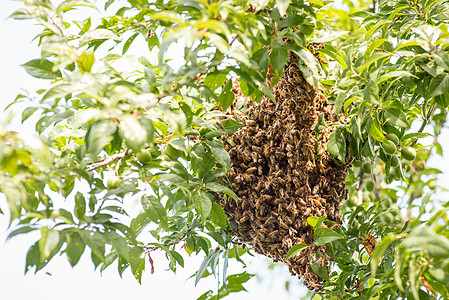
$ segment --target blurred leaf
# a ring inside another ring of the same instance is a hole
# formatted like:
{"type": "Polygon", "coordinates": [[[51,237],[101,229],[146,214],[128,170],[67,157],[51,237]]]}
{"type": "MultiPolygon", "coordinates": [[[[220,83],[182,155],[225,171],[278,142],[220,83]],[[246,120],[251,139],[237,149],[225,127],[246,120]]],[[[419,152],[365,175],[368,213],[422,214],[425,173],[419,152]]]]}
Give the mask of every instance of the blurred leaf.
{"type": "Polygon", "coordinates": [[[120,132],[124,140],[126,145],[136,153],[140,151],[148,140],[149,135],[145,128],[141,124],[135,117],[131,116],[125,116],[121,118],[120,127],[120,132]]]}
{"type": "Polygon", "coordinates": [[[93,4],[88,1],[84,0],[68,0],[64,1],[57,7],[56,12],[59,13],[63,13],[76,8],[80,6],[89,7],[96,9],[96,8],[93,4]]]}
{"type": "Polygon", "coordinates": [[[280,15],[283,16],[285,15],[288,8],[290,4],[290,0],[276,0],[275,2],[275,6],[278,10],[280,15]]]}
{"type": "Polygon", "coordinates": [[[407,238],[403,242],[404,246],[410,251],[423,250],[427,251],[431,257],[440,258],[445,258],[449,257],[449,239],[444,236],[438,234],[430,228],[426,226],[422,226],[412,231],[407,238]]]}
{"type": "Polygon", "coordinates": [[[81,72],[90,72],[95,61],[94,51],[83,51],[83,52],[79,57],[77,60],[77,63],[79,68],[81,72]]]}
{"type": "Polygon", "coordinates": [[[93,156],[97,156],[104,147],[109,144],[113,139],[113,134],[117,131],[117,126],[111,121],[102,120],[95,123],[90,127],[86,136],[87,151],[91,153],[93,156]]]}
{"type": "Polygon", "coordinates": [[[232,88],[232,81],[230,80],[228,80],[219,98],[219,103],[221,106],[224,113],[232,104],[234,100],[235,95],[234,94],[231,90],[232,88]]]}
{"type": "Polygon", "coordinates": [[[90,42],[97,40],[104,40],[111,39],[119,41],[122,39],[110,30],[106,29],[94,29],[96,30],[88,31],[82,35],[80,41],[80,45],[83,46],[90,42]]]}
{"type": "Polygon", "coordinates": [[[395,240],[396,239],[392,236],[388,235],[383,237],[381,241],[376,245],[373,252],[371,256],[371,263],[370,261],[372,276],[375,277],[378,265],[378,264],[384,255],[386,250],[395,240]]]}
{"type": "Polygon", "coordinates": [[[34,59],[22,65],[26,72],[32,76],[37,78],[46,79],[56,79],[62,77],[62,73],[58,70],[54,71],[52,66],[54,66],[52,62],[46,59],[34,59]]]}

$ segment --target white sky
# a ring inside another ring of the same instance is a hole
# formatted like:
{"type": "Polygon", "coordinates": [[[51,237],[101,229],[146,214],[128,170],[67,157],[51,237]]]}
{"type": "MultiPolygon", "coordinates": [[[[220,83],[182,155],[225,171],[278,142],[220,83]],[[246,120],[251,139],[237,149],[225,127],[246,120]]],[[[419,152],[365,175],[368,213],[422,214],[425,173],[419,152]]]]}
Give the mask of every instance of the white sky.
{"type": "MultiPolygon", "coordinates": [[[[212,280],[202,280],[195,289],[193,280],[185,281],[200,265],[202,257],[189,257],[184,253],[186,269],[178,268],[178,274],[174,275],[168,268],[165,256],[156,254],[152,255],[155,262],[155,275],[147,271],[143,274],[142,286],[137,282],[127,269],[122,280],[118,275],[116,263],[105,270],[103,274],[94,270],[89,251],[85,252],[79,264],[72,269],[64,255],[54,257],[50,264],[34,276],[33,272],[24,275],[26,253],[31,245],[40,237],[36,234],[21,235],[5,242],[9,217],[0,214],[0,298],[11,300],[27,299],[40,300],[50,300],[63,299],[67,300],[98,299],[118,300],[130,297],[138,299],[194,299],[209,289],[216,289],[216,282],[212,280]],[[51,276],[44,272],[50,272],[51,276]]],[[[41,29],[29,21],[19,21],[6,18],[22,4],[8,0],[2,0],[0,12],[0,35],[2,39],[0,50],[0,65],[2,69],[0,73],[0,110],[2,114],[5,106],[12,101],[22,88],[31,91],[49,87],[50,81],[36,79],[28,75],[19,65],[39,57],[40,53],[36,42],[30,42],[41,29]]],[[[286,295],[284,287],[285,279],[290,277],[286,268],[269,272],[265,271],[268,263],[261,257],[248,265],[247,272],[254,272],[258,270],[271,277],[260,280],[254,278],[245,285],[249,292],[231,295],[226,298],[231,300],[246,299],[271,299],[278,297],[292,300],[294,295],[286,295]]],[[[231,264],[228,274],[245,271],[238,264],[231,264]]],[[[0,206],[4,212],[8,210],[3,194],[0,198],[0,206]]],[[[32,133],[33,127],[31,123],[19,130],[32,133]]]]}

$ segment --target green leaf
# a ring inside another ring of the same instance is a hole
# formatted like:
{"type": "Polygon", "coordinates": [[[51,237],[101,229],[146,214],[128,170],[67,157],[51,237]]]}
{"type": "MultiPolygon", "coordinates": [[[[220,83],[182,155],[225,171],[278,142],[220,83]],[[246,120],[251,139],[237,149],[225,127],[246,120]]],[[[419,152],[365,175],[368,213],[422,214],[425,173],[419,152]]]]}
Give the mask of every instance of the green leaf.
{"type": "Polygon", "coordinates": [[[173,250],[169,252],[172,257],[178,262],[181,267],[184,267],[184,260],[182,256],[177,252],[173,250]]]}
{"type": "Polygon", "coordinates": [[[319,227],[326,218],[327,217],[326,215],[318,217],[314,216],[312,216],[307,218],[307,223],[313,228],[319,227]]]}
{"type": "Polygon", "coordinates": [[[350,31],[342,30],[338,30],[334,29],[332,30],[322,30],[316,31],[314,35],[310,40],[310,42],[315,43],[326,43],[336,39],[343,35],[350,33],[348,32],[350,31]]]}
{"type": "Polygon", "coordinates": [[[276,0],[275,4],[275,8],[277,8],[279,12],[280,15],[283,16],[285,15],[290,4],[290,0],[276,0]]]}
{"type": "Polygon", "coordinates": [[[211,91],[215,91],[215,90],[223,85],[226,80],[226,74],[221,72],[212,72],[207,75],[204,81],[204,85],[206,85],[211,91]]]}
{"type": "Polygon", "coordinates": [[[432,57],[437,64],[445,70],[449,72],[449,59],[446,53],[442,51],[438,51],[436,52],[432,52],[432,57]]]}
{"type": "Polygon", "coordinates": [[[48,259],[59,243],[59,239],[60,237],[59,232],[48,228],[49,227],[42,227],[41,230],[42,237],[39,241],[39,247],[41,258],[42,261],[48,259]]]}
{"type": "Polygon", "coordinates": [[[39,245],[39,241],[37,242],[31,246],[27,253],[26,260],[25,273],[26,273],[34,266],[36,266],[36,272],[40,269],[42,268],[40,258],[41,257],[40,252],[39,245]]]}
{"type": "Polygon", "coordinates": [[[93,155],[93,156],[97,156],[101,150],[113,140],[113,136],[117,129],[117,127],[112,121],[106,120],[102,120],[95,123],[90,127],[86,136],[87,151],[93,155]]]}
{"type": "Polygon", "coordinates": [[[59,84],[52,87],[52,88],[48,90],[42,98],[42,101],[49,99],[55,98],[64,97],[73,92],[74,90],[74,88],[72,84],[59,84]]]}
{"type": "Polygon", "coordinates": [[[81,72],[90,72],[95,61],[94,51],[83,51],[83,52],[79,57],[77,60],[77,63],[79,68],[81,72]]]}
{"type": "Polygon", "coordinates": [[[150,219],[152,221],[156,223],[161,222],[165,222],[167,218],[167,214],[166,210],[162,205],[159,199],[154,196],[152,196],[142,195],[141,200],[142,205],[147,215],[150,219]]]}
{"type": "Polygon", "coordinates": [[[92,250],[92,254],[102,261],[104,261],[105,245],[106,241],[105,241],[103,233],[97,232],[96,231],[80,230],[79,233],[84,243],[88,245],[91,249],[92,250]]]}
{"type": "Polygon", "coordinates": [[[327,148],[330,154],[338,159],[342,162],[345,162],[346,156],[346,140],[345,136],[344,131],[341,127],[337,127],[332,133],[329,138],[329,142],[328,143],[327,148]]]}
{"type": "Polygon", "coordinates": [[[189,183],[184,178],[176,174],[168,173],[161,173],[163,174],[159,174],[159,176],[160,180],[167,181],[171,184],[175,185],[176,186],[185,186],[189,183]]]}
{"type": "Polygon", "coordinates": [[[227,221],[226,215],[222,207],[218,204],[214,202],[212,204],[212,209],[210,215],[210,219],[217,225],[222,229],[226,229],[227,221]]]}
{"type": "Polygon", "coordinates": [[[76,265],[81,257],[85,249],[85,245],[78,232],[74,232],[67,235],[67,247],[65,251],[67,255],[68,260],[72,267],[76,265]]]}
{"type": "Polygon", "coordinates": [[[376,105],[380,105],[381,104],[379,100],[379,90],[377,81],[373,79],[370,79],[367,84],[363,92],[365,100],[372,104],[376,105]]]}
{"type": "Polygon", "coordinates": [[[401,246],[396,248],[395,258],[396,262],[394,270],[394,280],[399,289],[403,292],[405,292],[405,290],[402,283],[402,273],[404,268],[406,256],[406,252],[404,247],[401,246]]]}
{"type": "Polygon", "coordinates": [[[68,0],[64,1],[57,7],[56,12],[59,13],[63,13],[76,8],[80,6],[89,7],[96,9],[96,8],[93,4],[88,1],[84,0],[68,0]]]}
{"type": "Polygon", "coordinates": [[[375,114],[369,118],[368,123],[368,131],[373,138],[380,142],[387,142],[387,140],[385,136],[383,135],[382,130],[379,123],[377,116],[377,114],[375,114]]]}
{"type": "Polygon", "coordinates": [[[396,238],[390,235],[385,235],[382,239],[376,246],[371,256],[371,263],[370,261],[372,276],[375,277],[376,275],[378,264],[382,258],[385,253],[386,249],[394,242],[396,238]]]}
{"type": "Polygon", "coordinates": [[[197,284],[203,276],[203,275],[207,269],[207,268],[212,260],[213,260],[218,253],[214,250],[211,250],[207,256],[204,259],[199,268],[195,278],[195,287],[197,284]]]}
{"type": "Polygon", "coordinates": [[[236,195],[231,189],[216,182],[210,182],[205,184],[205,189],[218,193],[223,193],[233,198],[233,199],[237,200],[237,196],[236,195]]]}
{"type": "Polygon", "coordinates": [[[449,74],[441,74],[436,77],[433,78],[430,82],[428,90],[429,98],[444,94],[449,91],[449,74]]]}
{"type": "Polygon", "coordinates": [[[403,242],[404,246],[410,251],[423,250],[428,252],[431,257],[440,258],[445,258],[449,257],[449,239],[442,235],[437,234],[434,230],[427,226],[423,226],[412,231],[407,238],[403,242]]]}
{"type": "Polygon", "coordinates": [[[121,236],[120,235],[113,231],[106,231],[105,233],[105,237],[107,242],[112,245],[119,255],[128,261],[130,260],[129,249],[126,240],[121,236]]]}
{"type": "Polygon", "coordinates": [[[35,230],[38,229],[38,228],[26,225],[24,225],[13,231],[8,235],[7,240],[17,235],[30,232],[35,230]]]}
{"type": "Polygon", "coordinates": [[[52,62],[46,59],[34,59],[22,65],[26,72],[32,76],[37,78],[46,79],[54,79],[61,78],[62,76],[61,72],[59,70],[53,71],[53,66],[54,66],[52,62]]]}
{"type": "Polygon", "coordinates": [[[348,93],[348,90],[344,90],[344,91],[339,92],[336,98],[335,103],[335,112],[338,116],[340,114],[343,103],[344,105],[344,100],[345,100],[348,93]]]}
{"type": "Polygon", "coordinates": [[[232,87],[232,80],[228,80],[219,98],[219,104],[221,105],[223,113],[224,112],[228,109],[227,108],[231,106],[234,100],[235,96],[233,92],[231,91],[232,87]]]}
{"type": "Polygon", "coordinates": [[[128,50],[132,43],[139,34],[140,33],[134,33],[133,35],[128,38],[123,47],[122,51],[122,55],[124,55],[128,50]]]}
{"type": "Polygon", "coordinates": [[[131,271],[134,276],[138,281],[140,284],[141,282],[141,278],[143,271],[145,268],[145,262],[144,253],[145,255],[144,249],[138,246],[134,246],[136,247],[130,248],[130,258],[129,262],[131,267],[131,271]]]}
{"type": "Polygon", "coordinates": [[[30,117],[34,114],[33,113],[39,108],[33,107],[29,107],[25,108],[25,109],[22,114],[22,118],[21,122],[23,123],[24,122],[30,117]]]}
{"type": "Polygon", "coordinates": [[[308,247],[308,245],[303,243],[302,243],[292,246],[288,251],[285,260],[287,260],[298,254],[303,250],[308,247]]]}
{"type": "Polygon", "coordinates": [[[388,108],[384,113],[385,120],[392,125],[395,126],[403,128],[409,128],[409,124],[408,124],[406,115],[405,114],[402,110],[394,108],[388,108]]]}
{"type": "Polygon", "coordinates": [[[345,237],[329,228],[321,227],[314,229],[314,244],[319,246],[322,245],[329,243],[336,240],[342,239],[345,237]]]}
{"type": "Polygon", "coordinates": [[[399,71],[394,71],[386,73],[379,77],[378,84],[381,84],[387,80],[391,78],[411,77],[418,78],[415,76],[407,71],[397,70],[399,71]]]}
{"type": "Polygon", "coordinates": [[[365,61],[365,63],[359,68],[359,72],[361,73],[372,64],[377,61],[381,59],[385,59],[388,56],[390,56],[390,54],[383,52],[376,52],[372,55],[371,55],[369,59],[365,61]]]}
{"type": "Polygon", "coordinates": [[[84,220],[84,218],[86,211],[86,202],[84,197],[82,193],[78,192],[77,192],[75,196],[75,215],[80,221],[84,220]]]}
{"type": "Polygon", "coordinates": [[[306,19],[305,18],[305,17],[301,15],[295,14],[296,15],[289,16],[279,22],[279,27],[287,27],[298,26],[304,23],[306,19]]]}
{"type": "MultiPolygon", "coordinates": [[[[328,272],[327,265],[326,263],[322,265],[312,259],[312,253],[310,253],[309,256],[309,263],[312,269],[316,275],[325,280],[329,280],[329,276],[328,272]]],[[[319,251],[317,254],[317,256],[319,252],[320,253],[319,251]]]]}
{"type": "Polygon", "coordinates": [[[198,190],[193,194],[193,202],[197,211],[200,215],[203,222],[206,221],[207,218],[210,214],[212,207],[212,196],[208,193],[198,190]]]}
{"type": "Polygon", "coordinates": [[[89,31],[85,33],[81,36],[80,43],[81,47],[92,41],[99,40],[113,39],[114,40],[119,41],[122,39],[110,30],[106,29],[94,29],[96,30],[89,31]]]}
{"type": "Polygon", "coordinates": [[[308,50],[302,48],[298,51],[295,51],[296,55],[297,54],[304,64],[299,63],[298,65],[303,74],[304,77],[308,83],[312,86],[314,90],[316,90],[318,82],[319,74],[318,68],[318,64],[317,60],[313,54],[308,50]]]}
{"type": "Polygon", "coordinates": [[[126,115],[122,117],[120,124],[120,132],[124,140],[126,145],[136,153],[137,153],[143,148],[145,144],[148,140],[148,133],[138,120],[132,116],[126,115]]]}
{"type": "Polygon", "coordinates": [[[211,140],[206,142],[207,147],[208,147],[216,161],[224,167],[229,170],[230,170],[231,166],[230,165],[230,157],[228,153],[225,149],[223,143],[220,141],[215,140],[211,140]]]}
{"type": "Polygon", "coordinates": [[[223,119],[225,120],[221,120],[220,123],[223,128],[223,130],[224,134],[229,135],[234,133],[240,128],[244,126],[242,123],[240,123],[233,119],[223,119]]]}
{"type": "Polygon", "coordinates": [[[287,62],[288,58],[288,52],[285,48],[281,47],[273,47],[270,56],[270,64],[272,68],[276,75],[276,76],[280,77],[282,75],[284,66],[287,62]]]}

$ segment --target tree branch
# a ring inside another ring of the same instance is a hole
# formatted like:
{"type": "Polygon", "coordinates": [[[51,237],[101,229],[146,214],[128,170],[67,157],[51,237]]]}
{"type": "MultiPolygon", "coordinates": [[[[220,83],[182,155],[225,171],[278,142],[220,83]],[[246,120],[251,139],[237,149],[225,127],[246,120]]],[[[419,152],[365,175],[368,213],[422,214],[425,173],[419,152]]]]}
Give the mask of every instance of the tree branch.
{"type": "MultiPolygon", "coordinates": [[[[419,130],[418,129],[418,133],[422,133],[429,120],[432,115],[436,105],[435,102],[430,108],[427,114],[424,119],[422,124],[419,130]]],[[[416,139],[414,142],[412,142],[410,146],[413,147],[416,145],[417,141],[416,139]]]]}
{"type": "MultiPolygon", "coordinates": [[[[92,171],[98,168],[105,166],[118,159],[119,159],[118,167],[119,165],[120,167],[121,160],[125,157],[131,154],[132,154],[132,150],[128,149],[125,150],[125,151],[121,153],[115,154],[109,157],[98,163],[92,165],[87,171],[92,171]]],[[[117,173],[117,168],[116,171],[117,173]]]]}

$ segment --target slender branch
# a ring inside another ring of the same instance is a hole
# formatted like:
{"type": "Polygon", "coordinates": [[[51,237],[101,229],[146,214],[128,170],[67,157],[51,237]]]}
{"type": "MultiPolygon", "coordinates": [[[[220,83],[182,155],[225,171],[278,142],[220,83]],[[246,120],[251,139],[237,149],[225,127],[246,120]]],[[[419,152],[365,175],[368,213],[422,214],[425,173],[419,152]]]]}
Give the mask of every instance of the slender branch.
{"type": "Polygon", "coordinates": [[[119,174],[119,172],[118,172],[123,159],[127,154],[129,150],[130,151],[129,149],[126,149],[124,153],[124,156],[119,158],[118,157],[118,161],[115,168],[115,175],[118,176],[119,174]]]}
{"type": "MultiPolygon", "coordinates": [[[[418,133],[422,133],[429,120],[432,115],[436,105],[435,102],[430,108],[427,114],[424,119],[422,124],[419,130],[418,129],[418,133]]],[[[416,145],[417,141],[416,139],[414,142],[412,142],[410,146],[413,147],[416,145]]]]}
{"type": "Polygon", "coordinates": [[[233,46],[232,45],[237,38],[239,36],[236,34],[233,38],[229,44],[229,46],[233,46]]]}
{"type": "Polygon", "coordinates": [[[127,156],[131,154],[132,154],[132,150],[128,149],[125,150],[125,151],[121,153],[115,154],[107,158],[100,162],[95,164],[88,169],[87,171],[92,171],[96,169],[107,165],[118,159],[120,160],[118,165],[120,164],[122,159],[127,156]]]}

